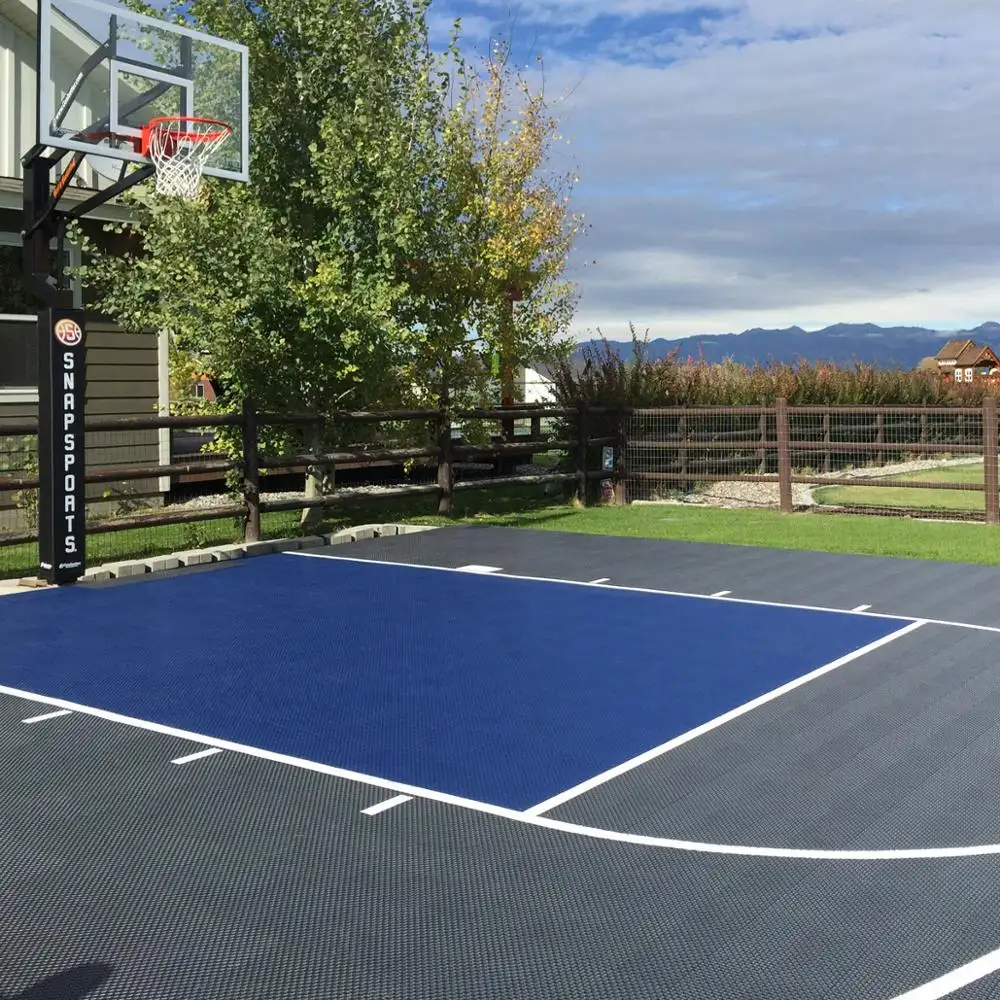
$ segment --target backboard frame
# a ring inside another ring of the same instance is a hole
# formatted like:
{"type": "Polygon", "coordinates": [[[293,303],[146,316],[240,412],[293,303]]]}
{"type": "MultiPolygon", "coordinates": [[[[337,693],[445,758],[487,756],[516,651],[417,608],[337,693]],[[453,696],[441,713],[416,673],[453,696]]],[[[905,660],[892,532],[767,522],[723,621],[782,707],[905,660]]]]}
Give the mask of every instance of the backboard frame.
{"type": "MultiPolygon", "coordinates": [[[[105,61],[110,71],[110,114],[105,120],[93,123],[96,129],[135,142],[114,148],[58,133],[53,116],[60,108],[56,101],[51,41],[55,18],[53,8],[59,0],[38,0],[37,65],[36,83],[37,97],[37,145],[65,151],[88,154],[124,163],[149,164],[149,160],[138,151],[140,129],[117,121],[118,77],[120,71],[167,85],[180,87],[187,107],[180,110],[181,115],[198,114],[193,80],[165,72],[107,51],[101,59],[95,59],[93,65],[84,64],[77,79],[77,84],[105,61]]],[[[111,19],[124,16],[130,24],[146,25],[152,32],[169,32],[189,41],[227,49],[238,55],[240,62],[240,122],[231,123],[239,132],[241,170],[236,170],[205,164],[204,175],[245,183],[249,181],[249,51],[245,45],[208,34],[178,23],[155,18],[95,0],[73,0],[74,4],[88,8],[111,19]]],[[[103,39],[95,39],[99,47],[106,44],[103,39]]],[[[151,109],[150,118],[157,114],[151,109]]]]}

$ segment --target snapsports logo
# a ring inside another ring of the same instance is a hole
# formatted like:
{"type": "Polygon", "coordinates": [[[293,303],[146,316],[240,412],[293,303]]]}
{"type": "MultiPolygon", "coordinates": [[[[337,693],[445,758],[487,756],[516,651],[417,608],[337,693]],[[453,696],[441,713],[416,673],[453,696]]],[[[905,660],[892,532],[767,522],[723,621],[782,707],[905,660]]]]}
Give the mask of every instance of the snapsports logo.
{"type": "Polygon", "coordinates": [[[68,318],[58,320],[54,327],[54,333],[57,340],[66,347],[74,347],[81,343],[83,336],[83,332],[79,324],[75,321],[68,318]]]}

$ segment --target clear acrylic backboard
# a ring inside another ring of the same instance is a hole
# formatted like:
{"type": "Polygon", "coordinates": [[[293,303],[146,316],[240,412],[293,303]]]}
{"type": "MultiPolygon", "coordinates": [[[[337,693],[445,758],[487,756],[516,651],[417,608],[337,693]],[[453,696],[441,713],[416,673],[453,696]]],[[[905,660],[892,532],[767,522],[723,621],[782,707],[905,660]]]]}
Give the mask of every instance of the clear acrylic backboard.
{"type": "Polygon", "coordinates": [[[104,176],[120,173],[123,162],[149,163],[141,151],[142,126],[151,119],[169,116],[194,116],[226,122],[233,131],[204,167],[203,174],[243,182],[248,180],[249,139],[248,118],[248,51],[243,45],[197,31],[186,26],[133,13],[126,8],[94,0],[39,0],[38,144],[92,154],[88,159],[104,176]]]}

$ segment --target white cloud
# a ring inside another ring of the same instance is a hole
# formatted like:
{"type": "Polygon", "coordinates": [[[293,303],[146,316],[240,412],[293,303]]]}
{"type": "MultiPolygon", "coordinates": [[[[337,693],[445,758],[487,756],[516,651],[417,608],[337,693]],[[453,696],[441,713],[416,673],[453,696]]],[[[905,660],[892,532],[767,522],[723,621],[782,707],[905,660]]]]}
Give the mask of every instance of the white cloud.
{"type": "Polygon", "coordinates": [[[1000,89],[992,58],[1000,40],[1000,23],[992,5],[975,0],[735,0],[730,16],[701,21],[699,33],[685,34],[662,18],[694,7],[684,0],[566,0],[524,0],[512,11],[524,35],[531,25],[548,25],[561,52],[540,36],[550,93],[575,88],[562,109],[566,132],[577,139],[571,153],[583,179],[573,201],[594,226],[579,246],[578,261],[597,259],[596,267],[574,267],[581,283],[578,331],[598,325],[623,331],[629,319],[659,335],[738,330],[752,326],[819,325],[841,321],[965,325],[1000,316],[1000,136],[992,125],[1000,89]],[[612,32],[597,37],[594,25],[612,9],[619,18],[612,32]],[[575,31],[572,42],[553,30],[562,26],[575,31]]]}

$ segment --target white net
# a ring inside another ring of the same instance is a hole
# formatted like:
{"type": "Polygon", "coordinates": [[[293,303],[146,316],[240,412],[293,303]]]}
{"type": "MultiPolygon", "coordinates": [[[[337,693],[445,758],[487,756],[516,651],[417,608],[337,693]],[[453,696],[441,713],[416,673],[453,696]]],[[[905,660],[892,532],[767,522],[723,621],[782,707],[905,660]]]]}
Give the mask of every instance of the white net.
{"type": "Polygon", "coordinates": [[[156,170],[156,189],[159,194],[194,199],[198,194],[204,165],[232,133],[231,127],[222,122],[191,118],[157,119],[148,126],[146,139],[147,153],[156,170]]]}

